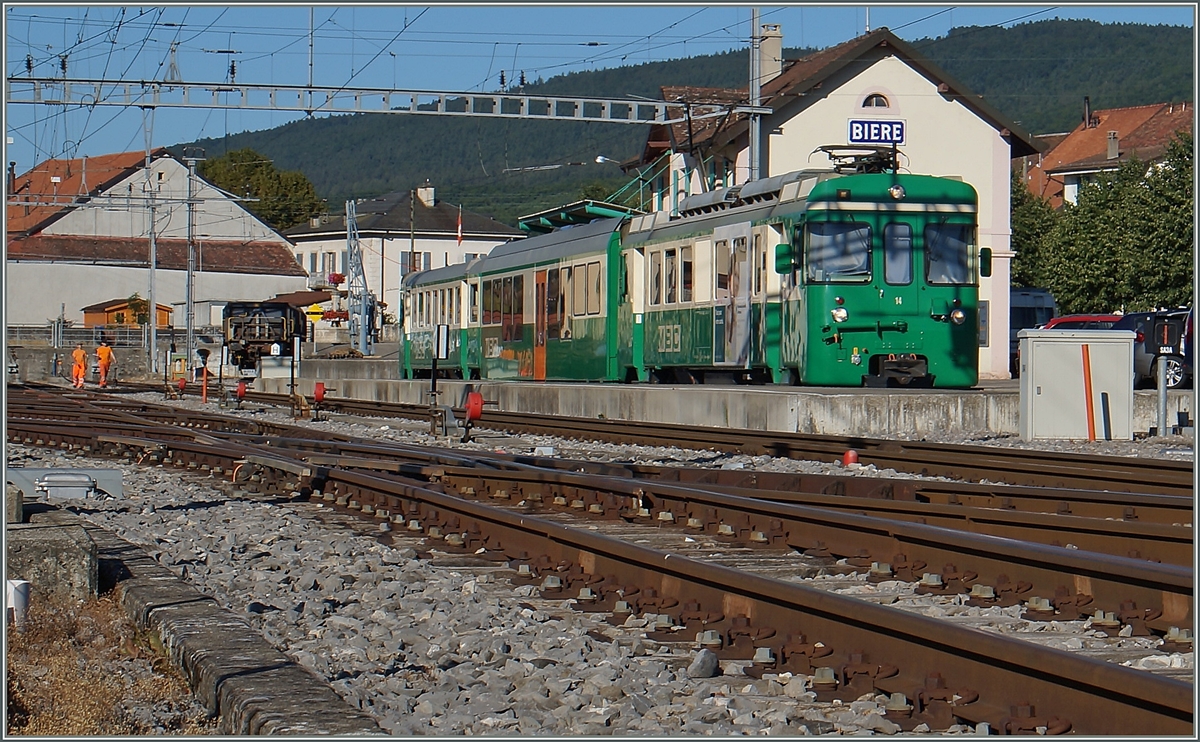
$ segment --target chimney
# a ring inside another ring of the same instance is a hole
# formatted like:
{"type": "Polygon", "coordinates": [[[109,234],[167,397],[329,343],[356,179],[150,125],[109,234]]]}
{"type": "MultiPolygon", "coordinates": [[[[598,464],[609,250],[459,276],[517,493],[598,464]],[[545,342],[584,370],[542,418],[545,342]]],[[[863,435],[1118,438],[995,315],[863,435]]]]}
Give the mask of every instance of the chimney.
{"type": "Polygon", "coordinates": [[[1084,124],[1084,128],[1092,128],[1091,118],[1090,98],[1086,96],[1084,98],[1084,115],[1083,120],[1084,124]]]}
{"type": "Polygon", "coordinates": [[[16,181],[15,170],[16,162],[10,160],[8,170],[8,182],[9,194],[10,196],[15,195],[16,189],[16,181]]]}
{"type": "Polygon", "coordinates": [[[1117,131],[1107,131],[1107,159],[1114,160],[1118,158],[1119,154],[1119,140],[1117,131]]]}
{"type": "Polygon", "coordinates": [[[760,84],[765,84],[782,73],[782,32],[779,24],[762,24],[760,38],[759,68],[760,84]]]}
{"type": "Polygon", "coordinates": [[[435,204],[435,189],[427,179],[425,184],[417,188],[416,191],[418,200],[426,207],[433,207],[435,204]]]}

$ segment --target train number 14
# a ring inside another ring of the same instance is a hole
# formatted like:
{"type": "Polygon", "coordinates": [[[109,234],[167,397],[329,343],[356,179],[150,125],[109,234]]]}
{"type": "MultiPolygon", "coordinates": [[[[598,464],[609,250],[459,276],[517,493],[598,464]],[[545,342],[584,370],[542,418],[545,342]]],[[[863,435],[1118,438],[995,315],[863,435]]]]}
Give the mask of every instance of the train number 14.
{"type": "Polygon", "coordinates": [[[658,327],[658,334],[657,351],[660,353],[677,353],[681,351],[681,325],[662,325],[658,327]]]}

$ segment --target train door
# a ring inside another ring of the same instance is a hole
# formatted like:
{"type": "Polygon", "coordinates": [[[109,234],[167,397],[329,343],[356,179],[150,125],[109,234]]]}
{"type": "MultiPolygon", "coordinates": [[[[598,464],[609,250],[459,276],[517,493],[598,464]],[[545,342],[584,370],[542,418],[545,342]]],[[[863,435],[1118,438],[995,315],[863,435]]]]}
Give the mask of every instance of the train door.
{"type": "Polygon", "coordinates": [[[726,319],[726,345],[725,361],[733,366],[745,367],[749,366],[750,312],[752,267],[746,236],[733,238],[729,282],[729,287],[731,302],[730,312],[726,319]]]}
{"type": "Polygon", "coordinates": [[[547,303],[547,271],[543,270],[535,273],[535,326],[533,356],[534,364],[534,380],[546,380],[546,351],[547,317],[548,310],[547,303]]]}

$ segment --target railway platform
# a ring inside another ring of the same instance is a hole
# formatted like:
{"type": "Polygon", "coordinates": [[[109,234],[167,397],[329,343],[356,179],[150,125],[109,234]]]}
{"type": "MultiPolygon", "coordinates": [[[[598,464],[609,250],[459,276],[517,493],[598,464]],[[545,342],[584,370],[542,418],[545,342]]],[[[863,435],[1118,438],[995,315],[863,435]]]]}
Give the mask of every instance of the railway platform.
{"type": "MultiPolygon", "coordinates": [[[[696,385],[632,385],[438,380],[439,403],[461,407],[468,391],[478,391],[499,410],[552,415],[820,434],[893,437],[952,432],[1019,435],[1020,394],[1018,380],[984,380],[978,387],[965,390],[942,390],[696,385]]],[[[331,396],[374,401],[420,404],[429,402],[430,381],[380,378],[386,372],[377,361],[305,361],[295,390],[311,398],[317,381],[326,384],[331,396]],[[360,368],[364,378],[353,377],[360,368]]],[[[1153,390],[1135,392],[1133,432],[1145,434],[1157,423],[1157,394],[1153,390]]],[[[1193,398],[1191,389],[1168,393],[1168,417],[1173,423],[1191,425],[1193,398]]],[[[259,379],[259,390],[276,393],[288,393],[288,378],[259,379]]]]}

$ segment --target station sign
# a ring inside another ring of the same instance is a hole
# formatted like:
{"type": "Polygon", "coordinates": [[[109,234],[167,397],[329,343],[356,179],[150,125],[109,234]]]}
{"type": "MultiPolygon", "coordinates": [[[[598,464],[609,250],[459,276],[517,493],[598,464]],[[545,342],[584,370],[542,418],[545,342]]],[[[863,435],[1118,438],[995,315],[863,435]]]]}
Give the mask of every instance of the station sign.
{"type": "Polygon", "coordinates": [[[857,144],[888,145],[894,144],[899,145],[905,143],[906,123],[902,121],[870,120],[850,120],[848,127],[848,143],[852,145],[857,144]]]}

